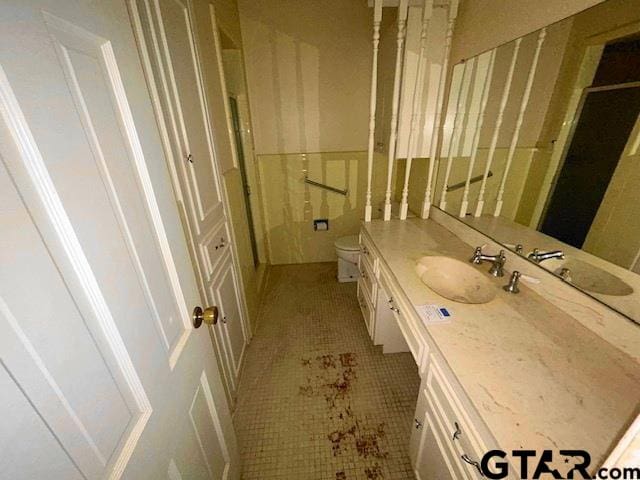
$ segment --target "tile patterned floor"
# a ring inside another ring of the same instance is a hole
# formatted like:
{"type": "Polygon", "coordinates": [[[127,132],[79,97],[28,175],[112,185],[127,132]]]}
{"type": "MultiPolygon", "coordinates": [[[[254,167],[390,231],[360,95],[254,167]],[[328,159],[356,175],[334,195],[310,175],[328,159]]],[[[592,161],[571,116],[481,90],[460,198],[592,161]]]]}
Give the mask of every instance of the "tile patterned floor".
{"type": "Polygon", "coordinates": [[[261,307],[258,328],[247,351],[234,418],[243,464],[243,479],[342,480],[392,480],[413,479],[408,454],[408,440],[419,384],[417,368],[410,353],[383,355],[380,347],[372,346],[357,303],[355,283],[340,284],[335,280],[336,264],[315,264],[273,266],[270,271],[261,307]]]}

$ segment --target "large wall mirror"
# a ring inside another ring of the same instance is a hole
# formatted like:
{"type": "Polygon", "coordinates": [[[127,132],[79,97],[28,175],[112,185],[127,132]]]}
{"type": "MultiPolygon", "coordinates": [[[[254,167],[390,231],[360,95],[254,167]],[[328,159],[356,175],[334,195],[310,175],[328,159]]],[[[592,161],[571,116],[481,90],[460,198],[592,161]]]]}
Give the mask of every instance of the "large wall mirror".
{"type": "Polygon", "coordinates": [[[454,66],[442,129],[442,139],[437,172],[434,205],[489,236],[640,324],[640,12],[637,0],[608,0],[594,7],[454,66]]]}

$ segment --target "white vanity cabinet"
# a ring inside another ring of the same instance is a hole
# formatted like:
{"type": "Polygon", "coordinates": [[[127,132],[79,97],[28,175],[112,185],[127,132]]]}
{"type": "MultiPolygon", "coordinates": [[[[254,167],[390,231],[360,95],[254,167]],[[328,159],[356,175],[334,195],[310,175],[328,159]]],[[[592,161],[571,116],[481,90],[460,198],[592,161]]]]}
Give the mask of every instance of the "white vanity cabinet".
{"type": "Polygon", "coordinates": [[[410,444],[410,453],[417,479],[475,479],[483,477],[479,467],[482,457],[489,449],[487,443],[492,444],[492,440],[486,443],[481,433],[481,421],[476,415],[465,408],[460,395],[453,386],[447,376],[452,375],[443,368],[442,361],[435,355],[430,355],[427,372],[421,383],[410,444]]]}
{"type": "Polygon", "coordinates": [[[411,352],[418,366],[422,380],[418,396],[410,444],[410,454],[415,475],[419,480],[478,479],[483,477],[480,468],[481,457],[489,450],[498,448],[493,436],[475,410],[446,361],[434,344],[415,309],[389,269],[368,234],[363,231],[360,236],[361,246],[360,266],[361,276],[358,282],[358,297],[367,327],[374,343],[383,346],[383,353],[411,352]]]}

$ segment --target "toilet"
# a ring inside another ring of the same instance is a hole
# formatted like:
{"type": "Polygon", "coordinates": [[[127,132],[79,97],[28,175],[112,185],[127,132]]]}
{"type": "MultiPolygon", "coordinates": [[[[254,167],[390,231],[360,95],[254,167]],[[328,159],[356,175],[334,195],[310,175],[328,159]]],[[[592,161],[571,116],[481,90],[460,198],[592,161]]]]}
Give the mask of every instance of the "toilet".
{"type": "Polygon", "coordinates": [[[338,258],[338,282],[355,282],[359,277],[358,261],[360,250],[358,235],[351,235],[338,238],[334,243],[334,244],[338,258]]]}

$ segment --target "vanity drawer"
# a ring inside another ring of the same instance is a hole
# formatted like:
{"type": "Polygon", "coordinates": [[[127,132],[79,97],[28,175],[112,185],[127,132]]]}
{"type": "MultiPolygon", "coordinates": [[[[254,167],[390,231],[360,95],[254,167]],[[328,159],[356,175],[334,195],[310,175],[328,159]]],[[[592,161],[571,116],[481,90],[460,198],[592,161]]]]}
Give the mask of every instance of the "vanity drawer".
{"type": "Polygon", "coordinates": [[[357,297],[359,305],[364,318],[367,329],[370,335],[372,335],[373,328],[372,327],[374,311],[370,298],[365,290],[362,285],[363,280],[361,277],[358,281],[357,297]]]}
{"type": "Polygon", "coordinates": [[[439,360],[432,355],[426,382],[427,386],[426,390],[429,407],[441,423],[442,429],[450,442],[456,457],[470,478],[481,478],[477,467],[471,463],[475,462],[480,463],[483,455],[488,450],[482,441],[480,435],[474,426],[472,418],[462,405],[439,364],[439,360]]]}
{"type": "Polygon", "coordinates": [[[360,276],[361,284],[367,291],[369,298],[372,299],[376,298],[376,289],[377,283],[373,272],[373,268],[367,260],[362,259],[362,254],[361,259],[359,263],[360,276]]]}
{"type": "Polygon", "coordinates": [[[363,232],[360,235],[360,257],[361,261],[368,261],[375,275],[377,274],[378,268],[378,259],[372,244],[363,232]]]}
{"type": "Polygon", "coordinates": [[[387,301],[387,305],[392,311],[397,322],[417,365],[421,365],[421,359],[423,350],[423,346],[418,335],[414,332],[409,320],[404,313],[404,308],[395,297],[391,296],[387,301]]]}

